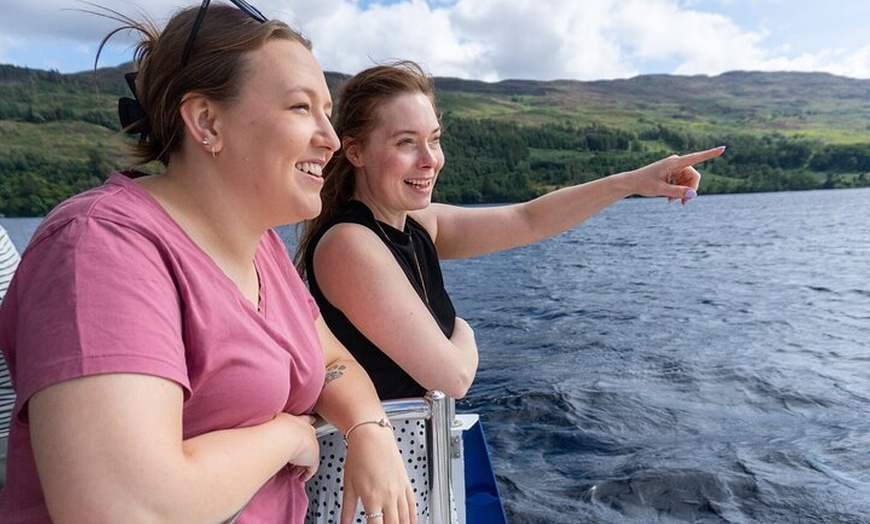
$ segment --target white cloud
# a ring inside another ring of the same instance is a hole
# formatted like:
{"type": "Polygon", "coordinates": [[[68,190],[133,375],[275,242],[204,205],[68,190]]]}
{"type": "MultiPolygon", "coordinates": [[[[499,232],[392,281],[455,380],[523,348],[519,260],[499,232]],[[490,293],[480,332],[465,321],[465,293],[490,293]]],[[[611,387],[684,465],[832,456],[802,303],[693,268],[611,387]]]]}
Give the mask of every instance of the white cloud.
{"type": "Polygon", "coordinates": [[[681,8],[677,2],[663,0],[651,1],[633,0],[621,3],[616,17],[618,21],[616,32],[627,46],[625,51],[637,65],[649,61],[664,61],[675,64],[671,72],[678,74],[715,74],[734,69],[756,69],[763,61],[763,50],[764,34],[741,30],[727,17],[719,14],[681,8]]]}
{"type": "MultiPolygon", "coordinates": [[[[767,2],[752,0],[437,0],[258,0],[265,14],[282,18],[303,30],[314,42],[315,53],[325,70],[352,73],[378,62],[406,57],[420,62],[435,75],[491,80],[510,79],[582,79],[623,78],[645,73],[715,74],[736,69],[822,71],[859,78],[870,78],[870,48],[857,34],[863,35],[868,3],[834,0],[821,4],[786,0],[767,2]],[[813,9],[824,23],[813,24],[813,9]]],[[[63,9],[89,8],[88,4],[74,0],[6,0],[0,26],[0,60],[41,67],[51,59],[62,72],[90,68],[98,41],[116,25],[102,18],[63,9]],[[86,61],[81,55],[82,46],[91,53],[86,61]]],[[[112,7],[133,16],[141,10],[161,21],[178,7],[177,0],[113,1],[112,7]]],[[[110,42],[117,62],[130,59],[129,43],[119,37],[110,42]]],[[[100,65],[111,65],[108,54],[100,65]]]]}
{"type": "Polygon", "coordinates": [[[490,69],[489,76],[500,78],[531,78],[544,79],[567,78],[587,78],[607,76],[622,76],[631,72],[624,64],[617,45],[605,35],[610,23],[607,16],[609,2],[605,0],[586,1],[582,4],[540,0],[521,0],[510,2],[499,0],[462,0],[455,8],[453,22],[467,38],[485,51],[482,57],[490,69]]]}

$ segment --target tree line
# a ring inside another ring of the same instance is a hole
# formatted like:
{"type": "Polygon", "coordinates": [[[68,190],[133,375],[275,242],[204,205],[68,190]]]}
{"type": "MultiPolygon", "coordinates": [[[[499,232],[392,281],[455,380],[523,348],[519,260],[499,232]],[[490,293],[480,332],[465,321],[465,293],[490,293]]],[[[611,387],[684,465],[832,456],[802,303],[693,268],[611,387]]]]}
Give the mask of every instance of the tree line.
{"type": "Polygon", "coordinates": [[[448,160],[436,189],[436,200],[466,204],[506,202],[525,200],[558,187],[590,181],[603,176],[636,168],[673,153],[682,153],[724,145],[728,148],[724,155],[702,165],[702,193],[737,193],[863,187],[870,186],[870,144],[826,144],[819,141],[776,134],[729,134],[717,136],[690,132],[656,124],[636,132],[595,124],[580,126],[570,123],[547,124],[531,127],[509,122],[452,118],[448,114],[444,119],[445,132],[441,142],[448,160]]]}
{"type": "MultiPolygon", "coordinates": [[[[589,181],[610,174],[636,168],[670,154],[727,145],[726,154],[702,165],[702,193],[729,193],[863,187],[870,186],[870,144],[828,144],[776,134],[757,136],[736,134],[715,137],[691,134],[659,125],[636,133],[597,124],[578,126],[566,123],[530,127],[502,121],[455,118],[445,115],[442,142],[447,161],[436,188],[435,201],[459,204],[503,203],[525,200],[559,187],[589,181]]],[[[7,216],[41,216],[68,196],[102,183],[115,167],[104,151],[95,147],[80,158],[58,158],[34,151],[11,151],[0,158],[0,214],[7,216]]]]}

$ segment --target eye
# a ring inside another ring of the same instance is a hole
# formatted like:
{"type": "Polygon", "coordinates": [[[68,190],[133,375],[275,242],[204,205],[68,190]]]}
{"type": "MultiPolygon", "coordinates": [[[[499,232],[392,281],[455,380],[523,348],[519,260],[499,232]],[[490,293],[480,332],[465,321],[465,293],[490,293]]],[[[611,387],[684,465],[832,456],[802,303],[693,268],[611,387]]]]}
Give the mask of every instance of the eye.
{"type": "Polygon", "coordinates": [[[295,104],[290,107],[291,110],[299,112],[308,113],[311,111],[311,105],[307,103],[297,103],[299,104],[295,104]]]}

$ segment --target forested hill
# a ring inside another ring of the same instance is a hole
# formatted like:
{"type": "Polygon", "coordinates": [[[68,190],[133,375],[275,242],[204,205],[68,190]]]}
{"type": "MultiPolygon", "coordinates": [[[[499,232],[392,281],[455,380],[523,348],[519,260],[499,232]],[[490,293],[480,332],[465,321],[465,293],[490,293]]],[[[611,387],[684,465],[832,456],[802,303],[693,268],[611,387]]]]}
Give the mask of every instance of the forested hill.
{"type": "MultiPolygon", "coordinates": [[[[732,72],[712,77],[652,75],[620,80],[586,82],[509,80],[493,83],[436,77],[445,131],[443,144],[448,160],[436,190],[436,200],[457,203],[506,202],[529,198],[547,190],[636,167],[663,156],[723,144],[729,146],[725,155],[703,166],[702,192],[711,193],[813,189],[870,186],[870,82],[817,73],[778,73],[732,72]]],[[[129,66],[72,74],[0,65],[0,213],[9,216],[41,216],[64,197],[102,182],[113,169],[128,167],[117,117],[117,98],[128,95],[123,76],[129,66]]],[[[329,87],[336,89],[348,75],[327,72],[329,87]]]]}

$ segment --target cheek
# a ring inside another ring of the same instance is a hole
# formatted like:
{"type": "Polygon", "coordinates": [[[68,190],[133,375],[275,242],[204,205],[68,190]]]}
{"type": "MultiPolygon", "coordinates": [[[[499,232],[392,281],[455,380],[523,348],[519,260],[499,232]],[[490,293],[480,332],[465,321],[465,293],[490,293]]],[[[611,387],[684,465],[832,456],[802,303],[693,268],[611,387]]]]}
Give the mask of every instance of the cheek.
{"type": "Polygon", "coordinates": [[[382,157],[378,166],[379,172],[383,174],[384,178],[397,177],[402,177],[411,163],[408,159],[400,155],[388,154],[382,157]]]}

